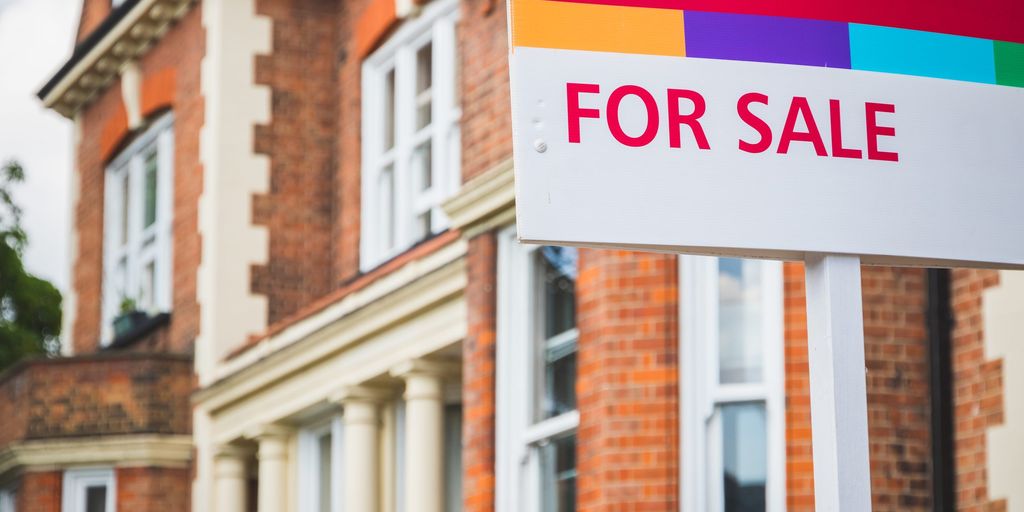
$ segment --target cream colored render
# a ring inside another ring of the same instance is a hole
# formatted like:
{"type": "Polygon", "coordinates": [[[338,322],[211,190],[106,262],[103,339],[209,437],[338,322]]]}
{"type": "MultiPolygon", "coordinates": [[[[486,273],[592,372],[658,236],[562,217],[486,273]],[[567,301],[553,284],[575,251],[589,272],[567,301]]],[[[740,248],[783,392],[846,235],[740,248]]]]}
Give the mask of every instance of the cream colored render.
{"type": "Polygon", "coordinates": [[[268,256],[268,235],[265,228],[251,223],[253,194],[265,193],[269,187],[269,161],[265,156],[254,154],[254,126],[270,123],[271,96],[269,87],[255,84],[255,56],[271,52],[272,34],[270,18],[255,14],[255,0],[210,0],[202,3],[202,19],[206,35],[206,53],[201,65],[201,87],[205,103],[205,119],[200,134],[200,157],[203,168],[203,193],[199,201],[199,228],[202,250],[197,279],[197,299],[200,309],[200,329],[196,341],[196,369],[201,385],[209,384],[219,360],[251,335],[261,333],[267,326],[267,297],[251,293],[250,267],[266,263],[268,256]]]}
{"type": "MultiPolygon", "coordinates": [[[[79,240],[75,212],[77,211],[80,200],[80,173],[77,167],[77,158],[73,158],[73,166],[70,172],[70,207],[68,211],[68,253],[67,258],[69,285],[63,293],[62,302],[61,356],[74,356],[74,347],[72,335],[76,317],[78,297],[74,282],[75,273],[74,271],[79,251],[79,240]]],[[[82,135],[81,116],[75,115],[73,122],[73,129],[71,155],[77,155],[82,135]]]]}
{"type": "MultiPolygon", "coordinates": [[[[200,132],[200,158],[203,168],[203,192],[199,202],[199,229],[202,251],[197,277],[197,300],[200,310],[200,326],[195,343],[195,369],[201,386],[211,382],[218,363],[227,352],[245,341],[249,335],[262,332],[267,327],[267,302],[265,297],[251,293],[250,267],[267,262],[269,248],[266,228],[252,225],[252,195],[266,192],[269,187],[269,160],[254,153],[253,126],[270,123],[271,93],[268,87],[255,84],[255,57],[272,51],[271,19],[255,13],[255,0],[207,0],[202,3],[202,21],[206,37],[206,52],[201,64],[201,86],[205,107],[204,124],[200,132]]],[[[213,511],[213,481],[214,464],[210,417],[201,408],[194,411],[193,432],[197,451],[196,476],[193,485],[193,504],[196,512],[213,511]]]]}
{"type": "Polygon", "coordinates": [[[1013,512],[1024,511],[1024,416],[1024,271],[1000,271],[1000,285],[986,290],[983,297],[985,348],[985,359],[1002,359],[1004,411],[1004,423],[989,429],[986,436],[987,470],[989,481],[989,495],[991,499],[1007,499],[1007,510],[1013,512]]]}

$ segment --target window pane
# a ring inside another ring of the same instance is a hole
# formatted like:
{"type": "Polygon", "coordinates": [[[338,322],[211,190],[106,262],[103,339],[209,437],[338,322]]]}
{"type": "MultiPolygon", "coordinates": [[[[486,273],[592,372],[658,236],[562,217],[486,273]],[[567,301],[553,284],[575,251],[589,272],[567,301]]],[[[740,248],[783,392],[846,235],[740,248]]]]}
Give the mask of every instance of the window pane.
{"type": "Polygon", "coordinates": [[[156,220],[157,202],[157,152],[155,150],[147,156],[144,169],[145,197],[144,209],[143,228],[147,228],[153,224],[156,220]]]}
{"type": "Polygon", "coordinates": [[[155,309],[155,290],[156,286],[155,281],[156,277],[155,268],[155,262],[152,261],[145,265],[142,275],[141,282],[141,287],[138,306],[145,311],[155,309]]]}
{"type": "Polygon", "coordinates": [[[383,150],[386,151],[394,147],[395,141],[395,69],[390,69],[385,76],[384,90],[383,123],[383,150]]]}
{"type": "Polygon", "coordinates": [[[319,495],[318,500],[319,504],[318,509],[321,512],[331,512],[331,501],[332,481],[331,477],[332,451],[332,437],[329,433],[318,438],[318,455],[319,495]]]}
{"type": "Polygon", "coordinates": [[[541,285],[543,289],[543,334],[547,339],[576,327],[575,285],[577,253],[576,248],[547,246],[542,248],[538,252],[538,266],[540,270],[541,285]]]}
{"type": "Polygon", "coordinates": [[[417,51],[416,80],[416,129],[418,130],[427,126],[431,123],[432,87],[432,45],[429,43],[417,51]]]}
{"type": "Polygon", "coordinates": [[[463,510],[462,501],[462,404],[445,406],[444,441],[444,451],[445,457],[444,461],[445,481],[445,512],[459,512],[463,510]]]}
{"type": "Polygon", "coordinates": [[[389,165],[382,170],[379,176],[378,191],[379,195],[378,202],[378,227],[382,251],[388,251],[394,246],[395,238],[394,197],[395,192],[394,187],[394,169],[393,165],[389,165]]]}
{"type": "Polygon", "coordinates": [[[766,466],[767,462],[766,411],[763,403],[726,404],[721,407],[723,479],[725,512],[762,512],[766,510],[766,466]]]}
{"type": "Polygon", "coordinates": [[[576,508],[576,437],[573,435],[553,440],[541,448],[541,483],[543,508],[544,512],[574,512],[576,508]]]}
{"type": "Polygon", "coordinates": [[[106,512],[107,489],[106,486],[91,486],[86,488],[86,501],[85,512],[106,512]]]}
{"type": "Polygon", "coordinates": [[[412,165],[413,169],[413,176],[415,177],[417,190],[421,192],[429,190],[432,185],[432,141],[429,139],[416,147],[414,152],[412,165]]]}
{"type": "Polygon", "coordinates": [[[719,294],[719,382],[723,384],[760,382],[763,378],[762,319],[763,298],[762,281],[762,262],[755,260],[747,260],[724,258],[719,260],[718,286],[719,294]]]}
{"type": "Polygon", "coordinates": [[[432,223],[432,210],[428,210],[417,216],[415,224],[416,231],[414,235],[416,241],[421,240],[430,235],[432,231],[431,227],[432,223]]]}
{"type": "Polygon", "coordinates": [[[545,382],[544,405],[544,418],[551,418],[575,410],[577,406],[575,385],[577,373],[577,363],[576,344],[574,339],[567,347],[560,347],[548,350],[547,359],[545,366],[546,377],[545,382]],[[572,351],[562,356],[559,351],[572,351]]]}
{"type": "Polygon", "coordinates": [[[126,246],[129,238],[129,214],[131,201],[130,200],[130,188],[129,173],[126,169],[121,179],[121,201],[120,232],[120,246],[126,246]]]}

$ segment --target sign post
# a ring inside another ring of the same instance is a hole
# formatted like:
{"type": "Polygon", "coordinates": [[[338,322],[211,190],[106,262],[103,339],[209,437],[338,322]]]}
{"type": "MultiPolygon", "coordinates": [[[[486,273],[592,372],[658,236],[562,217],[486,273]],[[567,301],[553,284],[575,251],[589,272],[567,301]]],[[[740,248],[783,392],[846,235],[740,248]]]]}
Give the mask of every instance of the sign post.
{"type": "Polygon", "coordinates": [[[1024,37],[1024,1],[993,0],[980,7],[960,1],[907,0],[895,6],[889,0],[713,0],[509,0],[510,64],[518,237],[524,242],[805,261],[806,268],[813,455],[817,510],[861,512],[871,507],[860,265],[950,266],[1024,269],[1024,37]]]}
{"type": "Polygon", "coordinates": [[[809,369],[812,425],[812,439],[816,510],[847,512],[871,510],[871,493],[866,396],[865,365],[861,288],[860,258],[854,256],[808,255],[805,262],[806,279],[809,369]]]}

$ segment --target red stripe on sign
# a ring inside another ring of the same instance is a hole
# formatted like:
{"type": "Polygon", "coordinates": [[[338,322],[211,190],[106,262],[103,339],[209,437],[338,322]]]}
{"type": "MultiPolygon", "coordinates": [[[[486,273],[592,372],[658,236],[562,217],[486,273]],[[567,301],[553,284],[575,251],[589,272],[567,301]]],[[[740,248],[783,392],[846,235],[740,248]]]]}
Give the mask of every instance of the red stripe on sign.
{"type": "Polygon", "coordinates": [[[1020,43],[1024,43],[1024,0],[870,0],[553,0],[569,2],[638,7],[778,16],[867,24],[935,32],[1020,43]]]}

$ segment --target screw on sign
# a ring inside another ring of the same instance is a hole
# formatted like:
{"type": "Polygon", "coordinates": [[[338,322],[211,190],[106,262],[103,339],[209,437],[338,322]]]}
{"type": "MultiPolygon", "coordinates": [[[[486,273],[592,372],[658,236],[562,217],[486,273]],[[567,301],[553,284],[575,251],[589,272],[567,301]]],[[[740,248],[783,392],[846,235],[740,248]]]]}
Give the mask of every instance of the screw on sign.
{"type": "Polygon", "coordinates": [[[817,510],[860,511],[871,509],[860,277],[860,264],[980,267],[1024,270],[1024,137],[1018,121],[1024,117],[1024,50],[1024,1],[993,0],[982,7],[955,2],[906,1],[896,9],[886,0],[841,1],[655,0],[510,0],[509,5],[510,61],[518,234],[526,242],[806,261],[815,495],[817,510]]]}

